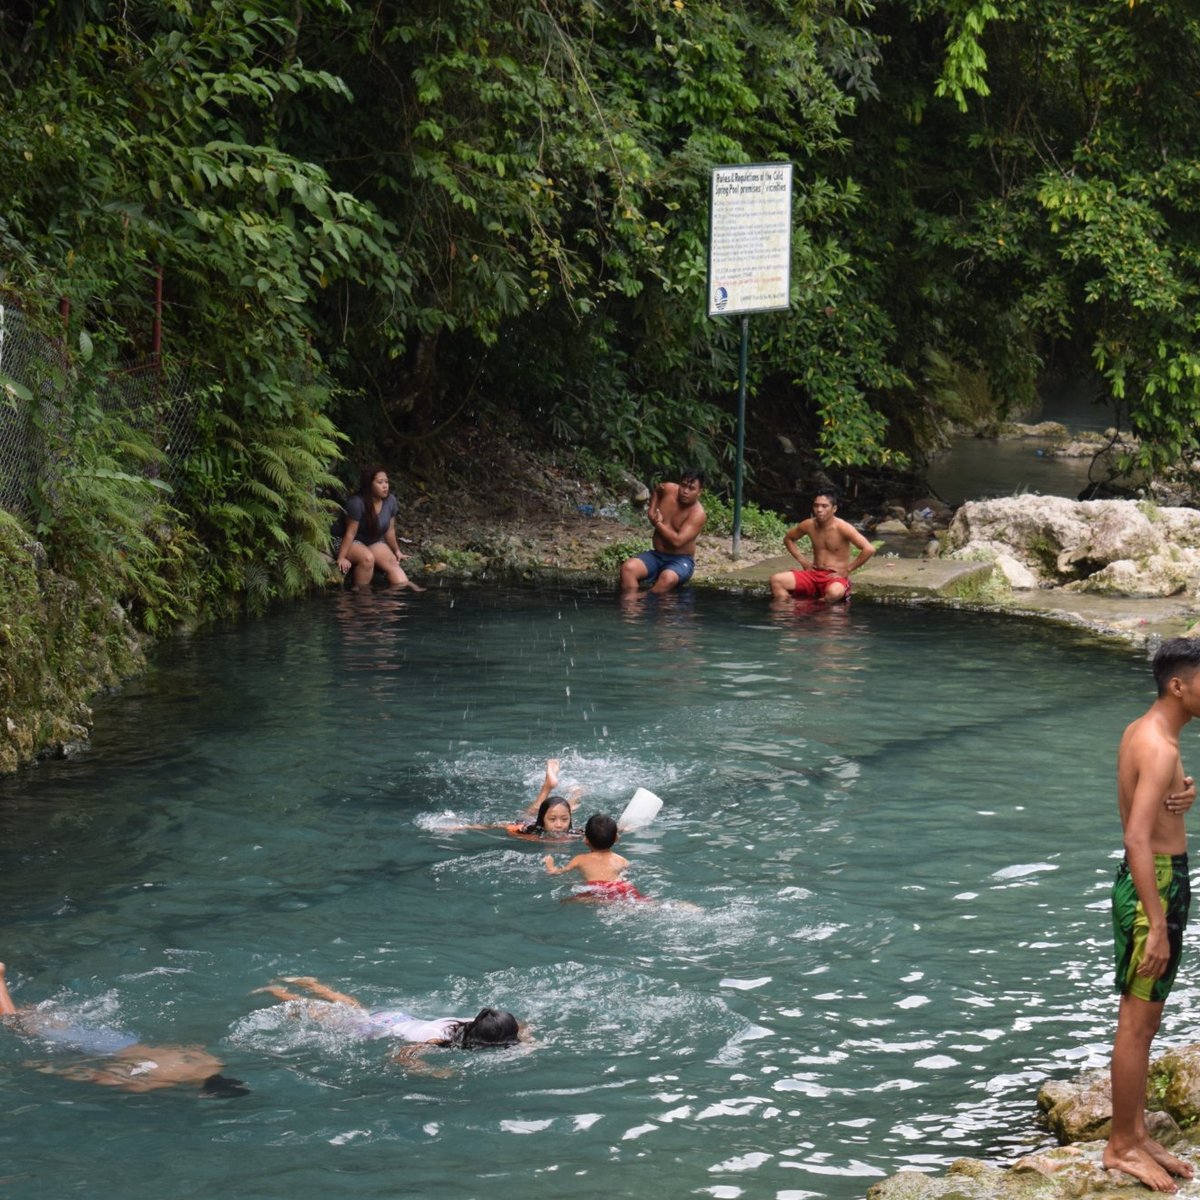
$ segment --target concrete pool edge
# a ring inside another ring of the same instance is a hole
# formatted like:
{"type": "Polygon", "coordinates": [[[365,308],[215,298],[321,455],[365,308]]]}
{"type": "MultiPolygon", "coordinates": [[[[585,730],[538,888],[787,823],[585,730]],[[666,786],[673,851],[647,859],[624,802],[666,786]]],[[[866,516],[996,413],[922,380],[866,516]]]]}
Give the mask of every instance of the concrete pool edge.
{"type": "MultiPolygon", "coordinates": [[[[987,585],[999,573],[992,563],[935,559],[875,558],[853,577],[855,599],[880,602],[932,604],[1067,624],[1138,645],[1188,633],[1200,618],[1200,608],[1187,595],[1147,598],[1096,595],[1059,588],[1013,591],[999,597],[989,594],[987,585]]],[[[737,571],[737,577],[750,583],[765,582],[773,572],[789,567],[791,559],[779,556],[737,571]]]]}
{"type": "MultiPolygon", "coordinates": [[[[1189,634],[1200,620],[1200,605],[1186,595],[1163,598],[1104,596],[1053,588],[999,593],[992,585],[997,572],[992,563],[935,559],[878,556],[853,576],[856,602],[952,608],[1062,624],[1139,647],[1162,639],[1189,634]]],[[[723,564],[715,571],[699,565],[690,585],[696,589],[760,595],[768,604],[767,582],[772,574],[795,565],[787,555],[738,564],[723,564]]],[[[612,572],[561,567],[532,566],[513,575],[526,585],[541,578],[607,588],[616,586],[612,572]]]]}

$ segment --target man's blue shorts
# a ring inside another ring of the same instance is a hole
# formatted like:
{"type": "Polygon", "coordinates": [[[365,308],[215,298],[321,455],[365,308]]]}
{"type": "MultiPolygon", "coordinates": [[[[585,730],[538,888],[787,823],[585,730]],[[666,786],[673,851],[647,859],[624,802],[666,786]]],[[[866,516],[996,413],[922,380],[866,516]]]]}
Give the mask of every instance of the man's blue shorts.
{"type": "Polygon", "coordinates": [[[670,570],[678,576],[678,585],[681,586],[689,581],[694,571],[694,558],[689,555],[676,555],[650,550],[636,556],[647,568],[646,584],[652,585],[664,570],[670,570]]]}

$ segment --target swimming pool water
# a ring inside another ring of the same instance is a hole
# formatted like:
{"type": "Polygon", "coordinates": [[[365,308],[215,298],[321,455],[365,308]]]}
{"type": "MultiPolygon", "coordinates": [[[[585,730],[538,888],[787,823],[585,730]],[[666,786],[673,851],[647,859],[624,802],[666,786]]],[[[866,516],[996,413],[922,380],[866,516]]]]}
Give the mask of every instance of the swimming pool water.
{"type": "MultiPolygon", "coordinates": [[[[202,1101],[186,1091],[127,1096],[32,1070],[30,1060],[60,1057],[10,1033],[0,1039],[0,1181],[16,1196],[193,1197],[228,1189],[263,1200],[308,1193],[344,1197],[859,1197],[874,1180],[906,1167],[936,1170],[963,1154],[1006,1160],[1045,1140],[1033,1104],[1039,1081],[1105,1063],[1116,1010],[1109,989],[1107,892],[1120,842],[1111,777],[1118,733],[1153,695],[1145,655],[1068,632],[980,615],[884,608],[770,610],[762,598],[693,594],[623,603],[609,594],[464,588],[413,595],[332,595],[161,648],[149,675],[99,703],[89,751],[0,781],[1,953],[18,1003],[50,1001],[70,1015],[135,1030],[148,1041],[203,1042],[253,1089],[247,1098],[202,1101]],[[511,820],[536,792],[546,756],[588,789],[580,812],[618,811],[639,785],[665,800],[654,824],[621,840],[634,884],[663,903],[596,907],[561,903],[571,883],[544,874],[540,846],[448,824],[511,820]],[[312,973],[368,1002],[431,1017],[497,1004],[531,1022],[534,1044],[496,1052],[435,1054],[451,1078],[405,1073],[385,1051],[284,1016],[253,988],[295,973],[312,973]]],[[[1161,1041],[1190,1040],[1196,958],[1186,958],[1161,1041]]]]}

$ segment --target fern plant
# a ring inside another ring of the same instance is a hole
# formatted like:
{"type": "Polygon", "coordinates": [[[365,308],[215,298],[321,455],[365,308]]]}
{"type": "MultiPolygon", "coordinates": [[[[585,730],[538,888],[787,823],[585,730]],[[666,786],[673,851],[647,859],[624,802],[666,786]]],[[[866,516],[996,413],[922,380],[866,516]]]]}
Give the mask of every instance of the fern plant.
{"type": "Polygon", "coordinates": [[[210,602],[217,611],[233,608],[242,593],[252,609],[260,609],[275,599],[295,596],[330,577],[329,532],[336,505],[320,496],[341,487],[328,468],[340,455],[339,441],[345,440],[328,418],[309,404],[301,402],[287,425],[247,419],[241,422],[212,404],[203,405],[203,447],[189,458],[185,468],[187,488],[202,526],[202,538],[213,550],[208,583],[210,602]]]}

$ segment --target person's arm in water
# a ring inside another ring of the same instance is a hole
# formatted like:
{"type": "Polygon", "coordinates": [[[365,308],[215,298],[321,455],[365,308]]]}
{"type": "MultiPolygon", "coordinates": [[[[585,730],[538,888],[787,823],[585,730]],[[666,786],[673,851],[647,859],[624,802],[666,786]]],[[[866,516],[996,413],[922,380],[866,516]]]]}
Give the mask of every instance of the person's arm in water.
{"type": "Polygon", "coordinates": [[[438,1078],[452,1077],[453,1071],[449,1068],[432,1066],[425,1061],[423,1056],[439,1043],[426,1043],[405,1044],[392,1054],[391,1061],[408,1071],[438,1078]]]}
{"type": "Polygon", "coordinates": [[[580,861],[583,855],[577,855],[571,859],[568,863],[561,867],[556,865],[552,855],[547,854],[543,860],[545,866],[549,874],[554,875],[558,875],[581,869],[580,866],[580,861]]]}
{"type": "Polygon", "coordinates": [[[6,983],[6,965],[0,961],[0,1016],[9,1016],[16,1015],[19,1011],[12,999],[6,983]]]}
{"type": "Polygon", "coordinates": [[[440,826],[435,831],[439,833],[447,832],[480,831],[502,829],[510,836],[525,840],[539,842],[543,840],[543,833],[535,828],[533,832],[527,832],[527,824],[512,822],[499,822],[483,824],[463,824],[440,826]]]}

